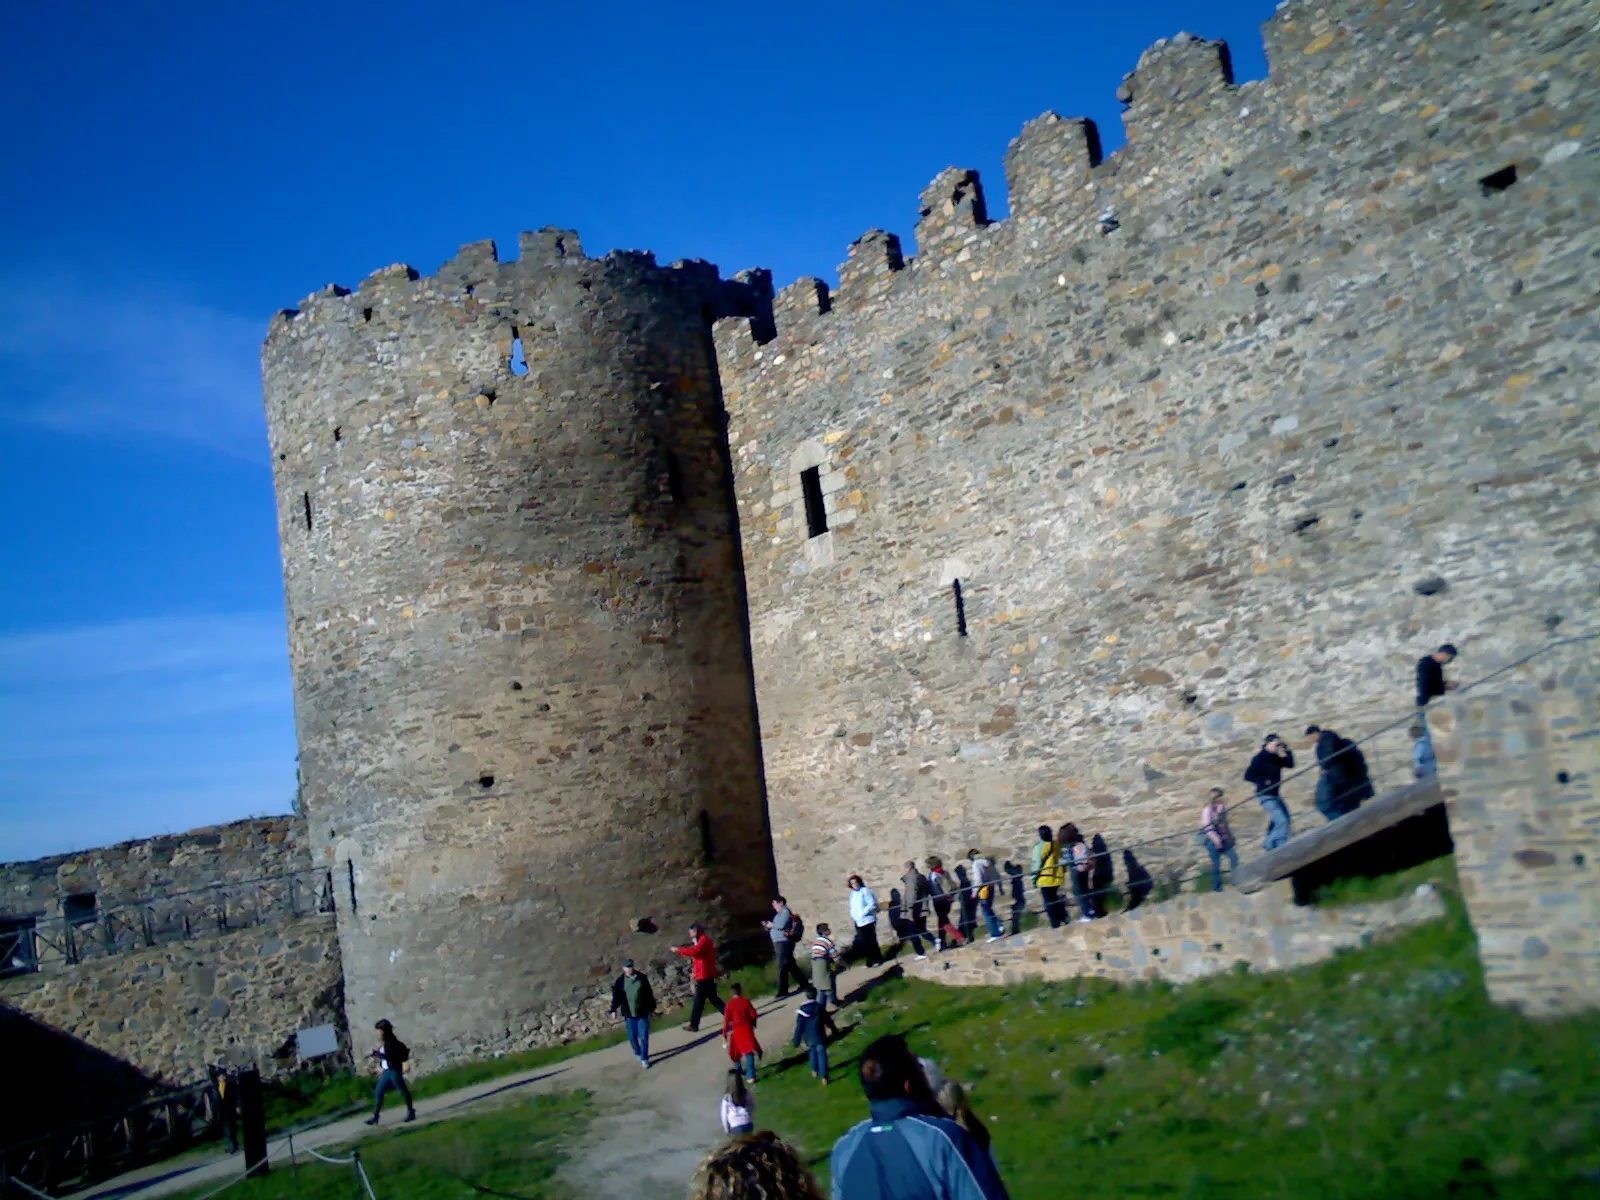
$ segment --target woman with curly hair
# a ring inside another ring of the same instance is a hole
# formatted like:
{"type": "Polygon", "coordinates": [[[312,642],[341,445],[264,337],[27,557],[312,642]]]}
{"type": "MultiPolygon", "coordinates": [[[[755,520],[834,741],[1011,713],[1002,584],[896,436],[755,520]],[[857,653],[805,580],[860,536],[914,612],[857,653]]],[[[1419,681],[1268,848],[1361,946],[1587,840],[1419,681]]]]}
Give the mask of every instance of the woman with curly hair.
{"type": "Polygon", "coordinates": [[[795,1151],[769,1130],[750,1135],[737,1137],[711,1154],[701,1165],[695,1177],[692,1200],[823,1200],[823,1195],[810,1171],[801,1163],[795,1151]]]}

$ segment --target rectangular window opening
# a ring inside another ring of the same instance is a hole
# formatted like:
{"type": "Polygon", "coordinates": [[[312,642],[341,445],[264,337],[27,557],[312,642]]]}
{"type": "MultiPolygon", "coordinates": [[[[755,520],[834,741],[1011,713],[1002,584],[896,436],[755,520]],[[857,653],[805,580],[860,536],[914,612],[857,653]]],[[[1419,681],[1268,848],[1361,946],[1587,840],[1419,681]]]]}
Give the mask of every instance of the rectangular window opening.
{"type": "Polygon", "coordinates": [[[968,631],[962,586],[959,579],[954,579],[952,583],[952,587],[955,609],[958,636],[964,637],[968,636],[968,631]]]}
{"type": "Polygon", "coordinates": [[[809,538],[815,538],[828,531],[825,503],[820,481],[820,468],[812,467],[801,471],[801,486],[809,538]]]}
{"type": "Polygon", "coordinates": [[[35,936],[36,922],[35,917],[0,917],[0,978],[35,972],[39,969],[35,936]]]}
{"type": "Polygon", "coordinates": [[[311,531],[313,527],[313,517],[309,491],[305,491],[303,495],[304,520],[307,531],[311,531]]]}
{"type": "Polygon", "coordinates": [[[1518,174],[1517,167],[1514,162],[1479,179],[1479,183],[1484,195],[1488,195],[1506,190],[1518,182],[1518,174]]]}
{"type": "Polygon", "coordinates": [[[91,923],[97,918],[97,898],[94,892],[83,892],[64,896],[62,900],[63,914],[72,925],[81,925],[91,923]]]}

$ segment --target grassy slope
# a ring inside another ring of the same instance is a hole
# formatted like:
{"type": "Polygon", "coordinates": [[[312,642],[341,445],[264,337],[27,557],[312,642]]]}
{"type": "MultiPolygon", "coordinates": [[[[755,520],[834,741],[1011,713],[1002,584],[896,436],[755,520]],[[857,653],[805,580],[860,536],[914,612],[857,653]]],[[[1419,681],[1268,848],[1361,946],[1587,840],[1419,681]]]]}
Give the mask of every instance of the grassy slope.
{"type": "Polygon", "coordinates": [[[1487,1003],[1472,934],[1454,896],[1452,863],[1446,858],[1390,881],[1387,891],[1434,877],[1451,899],[1452,917],[1292,974],[1225,976],[1186,986],[1117,986],[1093,980],[1003,988],[953,989],[907,981],[890,982],[840,1018],[849,1035],[834,1048],[835,1086],[821,1089],[794,1053],[770,1054],[759,1088],[759,1120],[798,1142],[821,1173],[833,1141],[865,1112],[852,1072],[855,1054],[873,1037],[896,1030],[973,1089],[974,1107],[991,1124],[998,1160],[1015,1200],[1059,1196],[1068,1186],[1102,1200],[1124,1197],[1329,1198],[1517,1197],[1526,1200],[1600,1193],[1600,1015],[1537,1024],[1487,1003]]]}
{"type": "MultiPolygon", "coordinates": [[[[371,1068],[360,1072],[345,1069],[323,1077],[307,1075],[293,1076],[268,1084],[266,1102],[268,1129],[276,1133],[336,1115],[347,1115],[366,1109],[371,1103],[376,1077],[371,1068]]],[[[585,1039],[459,1064],[408,1081],[415,1100],[443,1095],[456,1089],[553,1064],[624,1041],[625,1035],[619,1022],[614,1028],[585,1039]]],[[[721,990],[726,1000],[729,983],[741,982],[749,994],[758,998],[771,993],[774,969],[769,965],[741,968],[728,974],[721,990]]],[[[687,1009],[680,1009],[656,1019],[656,1028],[667,1028],[687,1020],[687,1009]]],[[[396,1095],[389,1096],[385,1106],[400,1113],[403,1104],[396,1095]]],[[[717,1019],[712,1010],[701,1024],[717,1019]]]]}
{"type": "MultiPolygon", "coordinates": [[[[587,1093],[550,1093],[471,1117],[403,1129],[359,1144],[361,1158],[377,1196],[410,1200],[476,1200],[486,1194],[512,1195],[537,1200],[565,1194],[551,1182],[566,1150],[593,1114],[587,1093]]],[[[297,1171],[277,1167],[269,1177],[239,1183],[224,1193],[227,1200],[347,1200],[362,1193],[352,1167],[326,1164],[300,1156],[297,1171]]],[[[322,1152],[343,1157],[349,1149],[322,1152]]]]}

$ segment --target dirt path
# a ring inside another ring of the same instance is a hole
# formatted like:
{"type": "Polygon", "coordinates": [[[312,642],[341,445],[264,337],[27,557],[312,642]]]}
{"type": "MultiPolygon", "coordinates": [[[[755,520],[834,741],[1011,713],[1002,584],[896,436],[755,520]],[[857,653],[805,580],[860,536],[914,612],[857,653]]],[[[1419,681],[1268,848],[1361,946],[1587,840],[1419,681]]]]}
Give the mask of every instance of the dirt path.
{"type": "MultiPolygon", "coordinates": [[[[564,1062],[497,1079],[417,1102],[418,1121],[447,1120],[480,1112],[492,1105],[545,1092],[587,1090],[594,1095],[598,1114],[561,1169],[560,1178],[580,1195],[609,1200],[682,1200],[696,1166],[707,1151],[719,1143],[718,1103],[729,1060],[721,1045],[715,1012],[696,1035],[661,1021],[651,1037],[653,1068],[644,1070],[624,1043],[572,1058],[564,1062]]],[[[201,1187],[219,1187],[242,1172],[242,1158],[236,1156],[168,1161],[96,1185],[69,1200],[149,1200],[201,1187]]],[[[398,1125],[399,1108],[391,1102],[384,1124],[374,1130],[357,1115],[294,1136],[295,1147],[321,1149],[381,1136],[398,1125]]],[[[797,998],[776,1002],[769,997],[758,1004],[770,1060],[789,1042],[797,998]]],[[[269,1161],[276,1167],[289,1165],[288,1139],[274,1138],[269,1146],[269,1161]]],[[[845,990],[866,980],[866,972],[853,971],[845,990]]]]}

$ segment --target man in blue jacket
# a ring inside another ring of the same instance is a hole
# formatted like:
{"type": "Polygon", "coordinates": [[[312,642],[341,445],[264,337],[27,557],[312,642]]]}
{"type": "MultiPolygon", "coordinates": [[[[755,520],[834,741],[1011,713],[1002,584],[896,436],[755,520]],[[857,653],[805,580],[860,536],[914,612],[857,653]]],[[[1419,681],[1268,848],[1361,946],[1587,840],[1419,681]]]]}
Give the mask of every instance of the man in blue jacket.
{"type": "Polygon", "coordinates": [[[901,1035],[888,1035],[870,1044],[860,1056],[860,1076],[872,1117],[851,1129],[834,1145],[831,1166],[833,1200],[1009,1200],[991,1157],[963,1127],[941,1115],[920,1064],[901,1035]]]}

